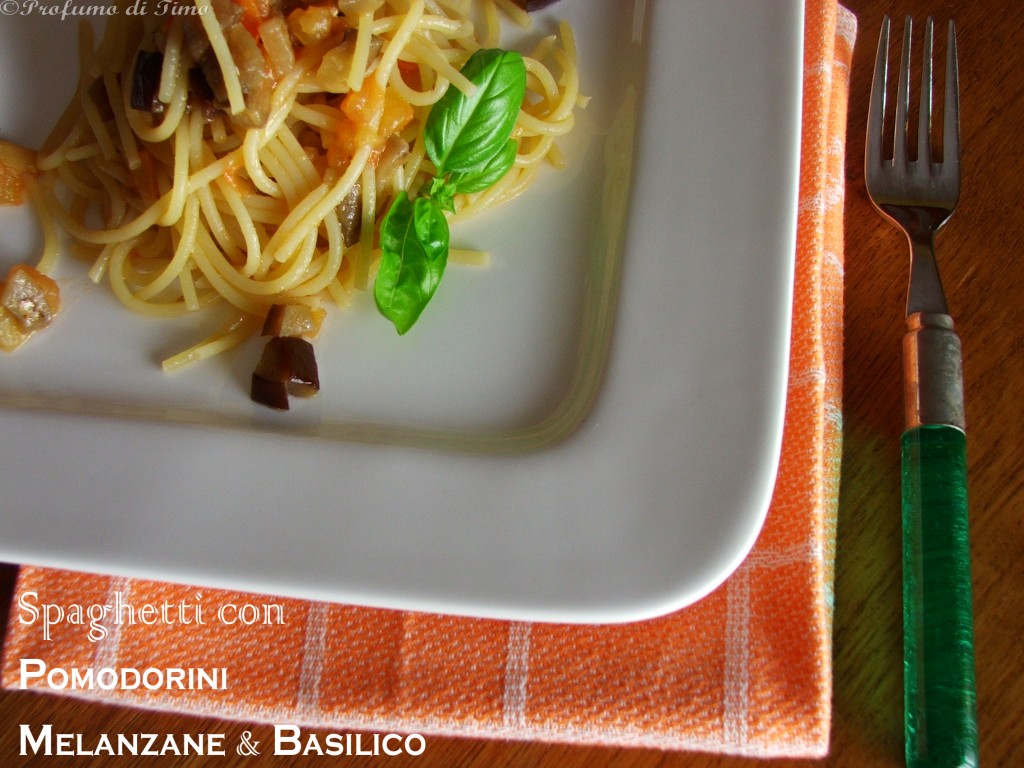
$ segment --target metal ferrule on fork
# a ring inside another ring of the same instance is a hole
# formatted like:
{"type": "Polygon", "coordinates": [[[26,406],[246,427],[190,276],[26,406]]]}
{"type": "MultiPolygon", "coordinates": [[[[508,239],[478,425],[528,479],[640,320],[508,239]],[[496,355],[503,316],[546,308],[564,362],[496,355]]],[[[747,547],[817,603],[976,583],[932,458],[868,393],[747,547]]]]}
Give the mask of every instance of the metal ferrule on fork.
{"type": "Polygon", "coordinates": [[[923,312],[915,312],[907,317],[907,331],[903,339],[904,388],[904,408],[906,429],[927,425],[946,425],[965,430],[964,402],[962,380],[962,358],[960,341],[954,329],[953,319],[947,314],[923,312]]]}

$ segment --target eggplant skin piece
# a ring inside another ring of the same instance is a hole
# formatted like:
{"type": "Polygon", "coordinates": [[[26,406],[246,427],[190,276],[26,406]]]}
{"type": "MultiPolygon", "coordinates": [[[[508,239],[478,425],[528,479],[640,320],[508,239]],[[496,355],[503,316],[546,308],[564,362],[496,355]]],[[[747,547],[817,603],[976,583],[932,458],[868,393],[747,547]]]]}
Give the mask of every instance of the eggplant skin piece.
{"type": "Polygon", "coordinates": [[[269,339],[252,375],[250,396],[253,401],[277,410],[289,410],[289,396],[310,397],[317,394],[320,386],[317,365],[312,344],[300,337],[282,337],[276,336],[269,339]]]}
{"type": "Polygon", "coordinates": [[[158,52],[139,50],[135,62],[130,93],[130,105],[133,109],[155,113],[163,111],[163,105],[157,97],[163,63],[163,54],[158,52]]]}
{"type": "Polygon", "coordinates": [[[531,12],[543,9],[557,2],[559,0],[513,0],[519,7],[528,12],[531,12]]]}
{"type": "Polygon", "coordinates": [[[291,366],[290,376],[287,382],[287,388],[290,395],[301,397],[311,397],[317,395],[320,387],[318,373],[318,369],[312,344],[305,339],[294,337],[279,337],[287,350],[291,366]]]}
{"type": "Polygon", "coordinates": [[[250,397],[254,402],[278,410],[290,410],[289,402],[286,382],[261,376],[257,371],[252,374],[250,397]]]}

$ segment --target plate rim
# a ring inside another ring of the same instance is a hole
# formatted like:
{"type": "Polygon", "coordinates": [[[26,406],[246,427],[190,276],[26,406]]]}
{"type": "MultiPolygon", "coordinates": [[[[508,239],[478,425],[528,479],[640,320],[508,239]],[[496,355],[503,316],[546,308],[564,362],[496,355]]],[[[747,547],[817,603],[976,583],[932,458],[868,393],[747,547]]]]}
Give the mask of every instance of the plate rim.
{"type": "MultiPolygon", "coordinates": [[[[548,601],[537,587],[530,597],[508,593],[503,601],[488,595],[477,599],[448,585],[448,598],[424,591],[413,593],[385,580],[374,583],[353,581],[330,588],[319,586],[315,579],[300,583],[294,575],[251,580],[211,561],[202,575],[189,566],[176,568],[137,556],[118,562],[87,555],[81,550],[47,548],[46,537],[33,528],[32,502],[48,504],[60,497],[51,491],[35,496],[33,487],[16,488],[15,537],[0,542],[0,558],[12,561],[181,582],[201,581],[206,585],[306,598],[338,600],[362,605],[518,620],[599,623],[637,621],[670,612],[699,599],[715,589],[740,564],[753,545],[766,516],[781,447],[788,354],[775,371],[770,399],[776,403],[775,412],[765,422],[764,444],[772,446],[762,463],[756,496],[759,509],[752,517],[752,523],[731,546],[731,557],[697,587],[675,592],[660,587],[641,599],[636,594],[603,599],[600,595],[574,605],[569,594],[548,601]]],[[[787,50],[784,60],[791,69],[788,94],[795,135],[787,133],[790,166],[785,185],[789,194],[782,207],[792,212],[785,238],[795,250],[799,152],[801,44],[799,51],[787,50]]],[[[3,436],[25,431],[60,433],[60,414],[29,409],[0,408],[0,444],[9,444],[3,436]]],[[[556,455],[584,444],[604,416],[605,402],[593,404],[594,412],[552,446],[538,448],[538,453],[556,455]]],[[[141,423],[126,417],[120,424],[141,439],[165,428],[195,430],[206,438],[220,434],[222,447],[237,445],[237,436],[228,436],[202,425],[141,423]]],[[[791,271],[779,279],[791,287],[785,306],[776,307],[774,340],[788,351],[793,261],[784,264],[791,271]]],[[[35,476],[29,461],[20,456],[0,469],[0,479],[6,487],[18,481],[20,475],[35,476]]],[[[799,29],[791,33],[802,43],[803,4],[797,0],[780,0],[799,29]]],[[[103,516],[93,510],[80,525],[102,519],[131,527],[129,508],[103,516]]],[[[87,414],[81,417],[87,425],[104,433],[112,421],[87,414]]],[[[270,436],[271,442],[294,444],[294,436],[270,436]]],[[[658,0],[640,0],[638,6],[651,13],[658,0]]],[[[47,525],[60,518],[59,513],[43,509],[47,525]]],[[[474,463],[501,460],[491,456],[473,456],[474,463]]],[[[88,474],[81,465],[71,473],[80,479],[88,474]]],[[[397,446],[385,446],[380,449],[390,453],[407,449],[397,446]]],[[[158,526],[152,531],[168,533],[165,527],[158,526]]],[[[446,573],[438,582],[452,578],[446,573]]],[[[263,552],[265,544],[253,548],[263,552]]]]}

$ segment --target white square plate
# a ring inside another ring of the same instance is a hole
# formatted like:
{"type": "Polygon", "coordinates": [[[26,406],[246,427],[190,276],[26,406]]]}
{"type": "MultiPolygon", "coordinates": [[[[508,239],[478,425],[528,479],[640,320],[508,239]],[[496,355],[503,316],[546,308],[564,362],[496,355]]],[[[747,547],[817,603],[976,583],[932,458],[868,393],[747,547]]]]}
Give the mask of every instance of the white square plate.
{"type": "MultiPolygon", "coordinates": [[[[607,622],[643,619],[682,607],[711,591],[742,561],[760,530],[773,491],[785,406],[798,183],[803,7],[801,0],[562,0],[537,17],[531,36],[550,30],[555,18],[568,18],[577,32],[584,92],[593,97],[563,147],[570,169],[547,173],[527,195],[452,232],[453,244],[490,250],[493,262],[485,269],[451,267],[439,294],[414,330],[399,338],[365,296],[332,317],[317,346],[323,392],[282,415],[250,403],[246,392],[256,346],[169,376],[157,362],[194,339],[188,322],[171,327],[132,316],[76,262],[61,267],[65,308],[52,328],[0,363],[0,559],[387,607],[528,620],[607,622]]],[[[29,15],[0,18],[0,137],[36,146],[62,109],[76,79],[75,20],[29,15]]],[[[39,239],[27,210],[0,210],[0,266],[31,260],[39,239]]]]}

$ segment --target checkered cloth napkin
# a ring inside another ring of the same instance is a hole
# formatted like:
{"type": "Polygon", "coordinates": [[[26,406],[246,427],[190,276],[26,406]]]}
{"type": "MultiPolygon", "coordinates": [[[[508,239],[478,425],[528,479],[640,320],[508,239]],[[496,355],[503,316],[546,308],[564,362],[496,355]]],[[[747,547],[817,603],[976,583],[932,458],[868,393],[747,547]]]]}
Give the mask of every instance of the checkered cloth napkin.
{"type": "Polygon", "coordinates": [[[749,557],[719,589],[693,606],[655,620],[615,626],[580,626],[505,622],[270,598],[146,581],[23,566],[14,595],[37,592],[39,604],[110,604],[116,596],[132,605],[193,602],[198,591],[207,612],[221,605],[271,602],[282,605],[289,621],[279,626],[121,624],[96,643],[83,632],[65,632],[45,641],[39,623],[21,625],[13,609],[4,647],[3,684],[17,687],[21,658],[43,659],[50,668],[226,667],[231,680],[226,690],[78,690],[73,694],[128,705],[258,721],[298,723],[306,726],[652,747],[765,756],[820,756],[828,750],[831,703],[832,574],[841,430],[843,160],[848,78],[856,25],[853,15],[828,0],[806,0],[803,138],[791,368],[781,463],[774,497],[763,532],[749,557]]]}

